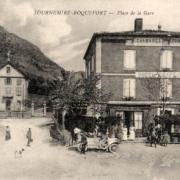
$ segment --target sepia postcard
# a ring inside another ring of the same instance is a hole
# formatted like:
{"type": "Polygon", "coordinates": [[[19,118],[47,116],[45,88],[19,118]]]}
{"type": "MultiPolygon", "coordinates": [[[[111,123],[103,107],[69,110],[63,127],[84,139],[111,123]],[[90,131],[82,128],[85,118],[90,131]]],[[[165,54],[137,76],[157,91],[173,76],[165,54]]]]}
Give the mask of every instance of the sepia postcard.
{"type": "Polygon", "coordinates": [[[179,180],[180,173],[179,169],[180,165],[180,19],[180,1],[174,0],[75,0],[0,0],[0,7],[0,180],[179,180]]]}

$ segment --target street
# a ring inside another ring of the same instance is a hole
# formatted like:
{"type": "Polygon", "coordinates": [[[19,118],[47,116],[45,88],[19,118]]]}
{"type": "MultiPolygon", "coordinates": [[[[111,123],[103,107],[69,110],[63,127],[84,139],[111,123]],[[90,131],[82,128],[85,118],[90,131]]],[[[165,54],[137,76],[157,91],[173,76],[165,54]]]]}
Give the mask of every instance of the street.
{"type": "Polygon", "coordinates": [[[20,180],[37,180],[41,179],[48,180],[52,179],[65,180],[120,180],[118,179],[129,180],[178,180],[180,175],[179,169],[180,165],[180,145],[169,145],[166,147],[157,146],[157,148],[151,147],[141,143],[123,143],[119,145],[118,153],[114,154],[104,152],[90,151],[83,155],[80,154],[76,151],[62,146],[50,138],[47,124],[51,120],[44,118],[34,118],[32,119],[4,119],[0,120],[0,141],[1,145],[0,152],[0,179],[5,180],[17,179],[20,180]],[[25,146],[27,142],[26,135],[28,128],[32,128],[32,133],[33,141],[30,147],[25,146]],[[5,141],[5,126],[10,125],[12,139],[9,141],[5,141]],[[23,148],[26,150],[22,153],[22,157],[15,157],[15,151],[22,149],[23,148]]]}

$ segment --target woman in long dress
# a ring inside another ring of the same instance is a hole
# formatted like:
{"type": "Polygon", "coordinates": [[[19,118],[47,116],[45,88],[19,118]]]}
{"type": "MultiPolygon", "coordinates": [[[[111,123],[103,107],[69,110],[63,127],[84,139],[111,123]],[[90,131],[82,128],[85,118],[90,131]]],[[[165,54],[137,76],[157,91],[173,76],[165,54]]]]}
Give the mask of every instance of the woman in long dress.
{"type": "Polygon", "coordinates": [[[27,132],[26,137],[28,141],[27,142],[27,146],[30,146],[30,143],[33,141],[32,136],[31,128],[29,128],[27,132]]]}
{"type": "Polygon", "coordinates": [[[6,141],[11,139],[11,135],[9,126],[6,126],[5,139],[6,141]]]}

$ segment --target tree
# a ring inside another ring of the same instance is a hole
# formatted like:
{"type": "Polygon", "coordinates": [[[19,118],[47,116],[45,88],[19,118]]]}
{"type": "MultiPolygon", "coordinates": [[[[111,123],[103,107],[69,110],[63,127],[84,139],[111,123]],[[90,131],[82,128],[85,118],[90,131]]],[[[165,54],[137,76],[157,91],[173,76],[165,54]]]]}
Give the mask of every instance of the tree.
{"type": "Polygon", "coordinates": [[[85,80],[85,91],[84,95],[86,102],[88,102],[89,105],[91,105],[95,115],[95,113],[102,113],[103,109],[102,108],[103,105],[107,106],[106,105],[111,96],[111,93],[106,90],[105,88],[101,86],[101,77],[98,75],[94,76],[92,76],[88,79],[85,80]]]}
{"type": "Polygon", "coordinates": [[[75,78],[76,74],[72,73],[67,73],[64,79],[62,80],[57,81],[50,96],[51,101],[55,104],[58,109],[65,107],[67,107],[72,110],[77,108],[77,104],[79,108],[87,106],[91,104],[95,105],[96,104],[102,104],[107,102],[110,96],[110,93],[106,92],[103,88],[98,88],[98,84],[100,80],[100,76],[94,76],[90,78],[92,79],[85,79],[84,75],[83,75],[79,78],[75,78]]]}
{"type": "Polygon", "coordinates": [[[168,78],[164,78],[159,72],[156,72],[153,77],[148,78],[144,78],[142,81],[143,89],[144,87],[145,91],[147,94],[148,99],[157,102],[155,103],[160,103],[160,107],[162,110],[162,115],[163,113],[164,115],[167,102],[169,99],[171,95],[171,82],[168,78]]]}
{"type": "Polygon", "coordinates": [[[89,79],[86,79],[83,73],[81,77],[77,77],[77,73],[67,73],[64,79],[62,80],[57,81],[53,91],[51,93],[51,97],[50,95],[51,100],[58,110],[62,109],[66,109],[73,116],[75,116],[83,114],[84,110],[91,104],[94,111],[94,115],[97,112],[101,111],[101,108],[99,108],[99,105],[105,104],[108,100],[110,96],[110,93],[106,93],[103,89],[104,88],[98,88],[98,84],[100,80],[100,76],[94,76],[89,79]]]}

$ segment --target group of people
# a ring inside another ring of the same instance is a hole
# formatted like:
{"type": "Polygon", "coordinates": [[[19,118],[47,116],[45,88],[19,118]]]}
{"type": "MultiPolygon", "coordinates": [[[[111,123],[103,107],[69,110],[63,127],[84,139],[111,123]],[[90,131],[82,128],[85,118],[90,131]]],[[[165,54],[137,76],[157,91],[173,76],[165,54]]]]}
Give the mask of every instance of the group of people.
{"type": "Polygon", "coordinates": [[[160,124],[158,123],[155,125],[154,123],[150,123],[148,129],[148,142],[149,140],[151,147],[154,143],[155,147],[156,147],[157,144],[164,145],[162,146],[167,146],[168,142],[169,136],[167,131],[163,131],[163,130],[160,124]]]}
{"type": "MultiPolygon", "coordinates": [[[[30,146],[30,144],[33,140],[32,137],[32,133],[31,128],[28,128],[28,130],[26,134],[27,142],[27,146],[30,146]]],[[[11,139],[11,134],[10,127],[8,126],[6,126],[5,135],[5,140],[8,141],[11,139]]]]}

